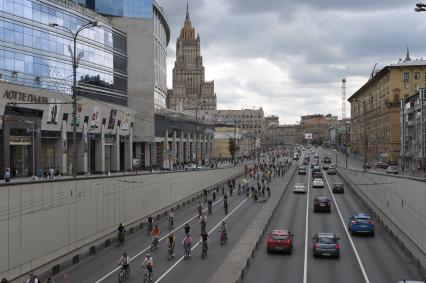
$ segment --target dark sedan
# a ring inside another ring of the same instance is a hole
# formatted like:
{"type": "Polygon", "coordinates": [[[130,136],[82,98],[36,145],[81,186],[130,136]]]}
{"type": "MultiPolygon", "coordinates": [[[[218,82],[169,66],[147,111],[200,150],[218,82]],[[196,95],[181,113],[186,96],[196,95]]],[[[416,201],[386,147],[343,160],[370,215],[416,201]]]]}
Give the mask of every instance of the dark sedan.
{"type": "Polygon", "coordinates": [[[314,257],[321,256],[330,256],[334,257],[339,258],[340,252],[339,238],[333,233],[317,233],[312,237],[313,243],[313,255],[314,257]]]}
{"type": "Polygon", "coordinates": [[[324,196],[319,196],[314,199],[314,206],[313,211],[316,212],[331,212],[331,203],[329,198],[324,196]]]}
{"type": "Polygon", "coordinates": [[[342,193],[343,195],[344,191],[344,185],[341,183],[337,183],[333,184],[332,188],[332,192],[335,193],[342,193]]]}

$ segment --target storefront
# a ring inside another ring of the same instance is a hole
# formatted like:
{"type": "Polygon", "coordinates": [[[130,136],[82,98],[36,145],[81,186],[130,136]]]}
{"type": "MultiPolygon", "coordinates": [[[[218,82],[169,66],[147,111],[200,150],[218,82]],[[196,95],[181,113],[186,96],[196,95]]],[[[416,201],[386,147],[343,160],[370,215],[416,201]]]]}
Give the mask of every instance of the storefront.
{"type": "MultiPolygon", "coordinates": [[[[71,97],[55,92],[14,85],[0,82],[0,169],[2,173],[6,168],[10,168],[14,176],[30,176],[47,167],[56,169],[62,174],[69,175],[72,171],[73,152],[72,135],[73,130],[71,97]]],[[[126,107],[78,97],[76,126],[77,130],[77,170],[79,174],[112,172],[117,171],[131,170],[134,111],[126,107]]]]}

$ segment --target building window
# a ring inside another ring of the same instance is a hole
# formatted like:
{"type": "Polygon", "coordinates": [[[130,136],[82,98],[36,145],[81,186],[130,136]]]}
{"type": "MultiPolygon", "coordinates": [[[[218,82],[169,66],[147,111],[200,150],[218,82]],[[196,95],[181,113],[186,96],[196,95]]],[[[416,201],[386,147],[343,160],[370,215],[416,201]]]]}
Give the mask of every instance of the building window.
{"type": "Polygon", "coordinates": [[[414,72],[414,80],[419,80],[420,78],[420,73],[416,72],[415,74],[414,72]]]}
{"type": "Polygon", "coordinates": [[[403,81],[405,82],[409,82],[410,74],[408,73],[404,73],[403,76],[403,81]]]}

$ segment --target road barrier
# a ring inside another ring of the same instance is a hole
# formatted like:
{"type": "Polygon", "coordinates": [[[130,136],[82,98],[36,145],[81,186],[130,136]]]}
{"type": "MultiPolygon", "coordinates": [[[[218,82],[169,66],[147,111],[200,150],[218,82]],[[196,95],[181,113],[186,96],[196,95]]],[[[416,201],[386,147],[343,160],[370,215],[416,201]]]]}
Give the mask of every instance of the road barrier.
{"type": "Polygon", "coordinates": [[[349,169],[337,166],[337,172],[350,186],[354,192],[370,211],[374,218],[396,239],[399,244],[413,259],[423,274],[426,276],[426,182],[420,179],[402,176],[394,176],[378,173],[372,173],[349,169]]]}
{"type": "Polygon", "coordinates": [[[288,188],[288,185],[298,168],[295,164],[290,169],[285,176],[282,184],[277,188],[272,191],[271,198],[266,202],[235,246],[216,273],[212,277],[211,283],[231,283],[242,282],[245,274],[249,267],[255,252],[261,244],[261,240],[265,233],[268,225],[274,215],[280,201],[285,192],[288,188]]]}
{"type": "Polygon", "coordinates": [[[29,272],[48,274],[56,274],[68,266],[77,263],[84,258],[97,253],[100,249],[110,246],[116,239],[115,232],[119,222],[124,223],[129,234],[143,228],[147,217],[151,215],[158,219],[166,214],[171,207],[178,209],[199,198],[204,189],[210,189],[240,176],[244,173],[244,166],[197,171],[161,173],[82,179],[74,179],[46,182],[14,184],[0,186],[0,275],[9,278],[17,278],[29,272]]]}

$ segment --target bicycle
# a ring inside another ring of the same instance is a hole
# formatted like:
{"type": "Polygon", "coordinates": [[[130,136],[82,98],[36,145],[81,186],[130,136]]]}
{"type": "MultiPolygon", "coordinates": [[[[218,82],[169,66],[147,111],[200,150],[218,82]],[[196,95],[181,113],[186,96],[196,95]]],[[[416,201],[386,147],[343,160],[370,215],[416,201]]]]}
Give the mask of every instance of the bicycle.
{"type": "Polygon", "coordinates": [[[145,269],[143,281],[145,283],[149,282],[150,283],[152,282],[152,274],[148,267],[149,266],[144,266],[145,269]]]}
{"type": "Polygon", "coordinates": [[[207,255],[208,245],[207,247],[207,242],[203,242],[202,245],[202,250],[201,257],[202,259],[206,257],[207,255]]]}
{"type": "Polygon", "coordinates": [[[155,236],[153,238],[152,244],[150,250],[152,251],[156,249],[157,249],[158,243],[158,238],[159,237],[155,236]]]}
{"type": "Polygon", "coordinates": [[[119,275],[118,278],[118,282],[121,283],[124,281],[124,280],[129,279],[130,275],[130,265],[127,265],[127,268],[124,268],[123,264],[120,269],[119,275]]]}
{"type": "Polygon", "coordinates": [[[124,232],[120,233],[121,232],[118,232],[117,243],[117,247],[124,245],[125,239],[124,232]]]}
{"type": "Polygon", "coordinates": [[[169,245],[168,249],[167,258],[168,261],[172,260],[174,257],[174,251],[173,247],[169,245]]]}
{"type": "Polygon", "coordinates": [[[189,259],[190,259],[191,253],[191,246],[190,244],[186,244],[185,246],[184,244],[184,260],[189,259]]]}
{"type": "Polygon", "coordinates": [[[221,234],[220,240],[220,244],[221,246],[225,244],[226,244],[227,240],[227,233],[226,231],[222,231],[221,234]]]}
{"type": "Polygon", "coordinates": [[[170,217],[169,219],[169,223],[168,228],[169,230],[173,230],[174,224],[174,218],[170,217]]]}

